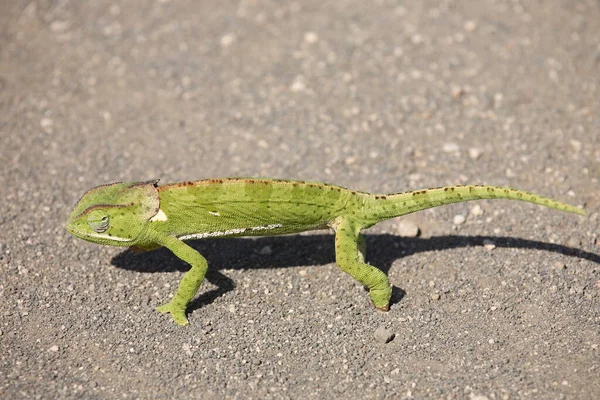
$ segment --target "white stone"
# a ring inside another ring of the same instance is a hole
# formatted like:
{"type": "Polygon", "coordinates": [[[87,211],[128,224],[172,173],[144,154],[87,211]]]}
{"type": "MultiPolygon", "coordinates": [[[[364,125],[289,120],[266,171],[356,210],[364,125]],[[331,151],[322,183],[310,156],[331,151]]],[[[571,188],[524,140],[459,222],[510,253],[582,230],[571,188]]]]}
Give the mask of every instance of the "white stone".
{"type": "Polygon", "coordinates": [[[463,224],[466,220],[466,218],[464,215],[460,214],[456,215],[455,215],[453,219],[453,224],[455,225],[459,225],[463,224]]]}
{"type": "Polygon", "coordinates": [[[406,237],[417,237],[419,234],[420,230],[418,226],[414,222],[401,220],[396,227],[396,231],[399,236],[406,237]]]}

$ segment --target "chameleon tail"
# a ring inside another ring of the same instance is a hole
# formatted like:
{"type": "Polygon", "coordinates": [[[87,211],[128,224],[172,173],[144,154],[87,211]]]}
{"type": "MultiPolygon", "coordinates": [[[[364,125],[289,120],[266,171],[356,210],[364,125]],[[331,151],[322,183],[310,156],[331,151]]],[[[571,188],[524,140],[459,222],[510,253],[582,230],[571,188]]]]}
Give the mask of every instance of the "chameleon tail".
{"type": "Polygon", "coordinates": [[[481,199],[507,199],[524,201],[567,212],[571,212],[581,215],[587,215],[583,209],[548,198],[528,192],[505,187],[478,185],[468,185],[466,186],[451,186],[385,195],[368,195],[365,199],[365,203],[362,216],[364,220],[375,223],[387,219],[442,205],[481,199]]]}

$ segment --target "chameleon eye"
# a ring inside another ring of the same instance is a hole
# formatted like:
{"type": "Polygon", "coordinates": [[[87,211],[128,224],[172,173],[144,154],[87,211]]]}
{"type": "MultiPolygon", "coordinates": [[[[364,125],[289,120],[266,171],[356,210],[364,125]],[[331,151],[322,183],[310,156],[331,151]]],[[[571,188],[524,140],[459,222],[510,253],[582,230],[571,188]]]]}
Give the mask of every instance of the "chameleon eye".
{"type": "Polygon", "coordinates": [[[87,220],[88,225],[96,232],[100,233],[104,232],[108,229],[109,225],[109,217],[104,211],[98,210],[94,210],[88,215],[87,220]]]}

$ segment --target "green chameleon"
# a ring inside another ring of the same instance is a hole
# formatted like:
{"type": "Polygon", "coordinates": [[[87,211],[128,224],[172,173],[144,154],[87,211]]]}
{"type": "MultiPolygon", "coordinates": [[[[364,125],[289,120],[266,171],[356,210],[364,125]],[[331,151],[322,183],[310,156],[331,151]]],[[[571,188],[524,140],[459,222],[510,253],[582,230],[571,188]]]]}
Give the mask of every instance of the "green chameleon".
{"type": "Polygon", "coordinates": [[[169,302],[157,308],[160,313],[170,313],[177,324],[187,326],[186,307],[195,295],[205,276],[208,266],[206,259],[183,241],[202,238],[276,235],[331,228],[335,231],[335,259],[340,268],[369,289],[372,302],[378,310],[388,311],[392,289],[388,278],[381,270],[364,262],[365,241],[360,231],[384,220],[441,205],[480,199],[502,198],[524,201],[585,216],[585,210],[523,191],[502,187],[476,185],[452,186],[385,195],[360,192],[324,183],[286,180],[243,178],[229,178],[185,182],[158,186],[158,180],[107,184],[88,190],[77,203],[66,224],[66,229],[76,237],[99,244],[132,247],[143,250],[149,250],[164,246],[181,259],[191,265],[191,269],[184,275],[174,296],[169,302]]]}

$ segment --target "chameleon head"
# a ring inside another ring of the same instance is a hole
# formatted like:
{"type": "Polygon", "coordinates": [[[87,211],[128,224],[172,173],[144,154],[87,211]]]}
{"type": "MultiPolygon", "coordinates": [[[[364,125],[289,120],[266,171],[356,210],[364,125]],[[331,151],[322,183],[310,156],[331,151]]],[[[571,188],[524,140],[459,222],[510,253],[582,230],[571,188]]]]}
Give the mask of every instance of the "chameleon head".
{"type": "Polygon", "coordinates": [[[158,180],[141,182],[123,182],[99,186],[88,191],[80,199],[66,222],[66,230],[78,238],[100,244],[119,246],[133,246],[145,229],[149,220],[159,212],[159,199],[157,187],[158,180]]]}

